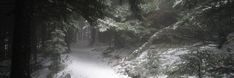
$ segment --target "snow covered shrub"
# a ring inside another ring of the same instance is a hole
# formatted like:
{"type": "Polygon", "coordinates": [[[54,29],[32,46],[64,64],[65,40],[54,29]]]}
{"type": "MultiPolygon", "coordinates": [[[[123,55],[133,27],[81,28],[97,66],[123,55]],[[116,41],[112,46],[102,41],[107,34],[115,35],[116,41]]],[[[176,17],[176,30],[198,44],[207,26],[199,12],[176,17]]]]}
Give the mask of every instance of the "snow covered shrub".
{"type": "Polygon", "coordinates": [[[175,78],[185,76],[196,76],[200,78],[205,77],[219,77],[217,78],[224,77],[224,75],[226,75],[230,76],[234,73],[233,70],[234,60],[233,56],[234,57],[233,53],[225,51],[221,49],[216,48],[217,45],[211,44],[207,45],[198,47],[194,47],[188,51],[188,53],[179,56],[180,58],[180,62],[176,64],[173,65],[177,66],[171,70],[168,71],[167,74],[170,78],[175,78]]]}
{"type": "Polygon", "coordinates": [[[48,76],[49,78],[53,78],[53,75],[57,73],[58,71],[63,69],[63,65],[60,63],[62,62],[61,58],[61,54],[66,52],[67,50],[66,44],[64,40],[65,36],[65,35],[62,30],[56,29],[52,32],[51,33],[51,39],[46,41],[45,55],[44,53],[44,55],[49,58],[50,58],[51,63],[52,62],[49,66],[49,70],[51,71],[49,75],[48,76]]]}
{"type": "Polygon", "coordinates": [[[66,44],[64,40],[65,36],[65,33],[64,35],[63,31],[56,29],[55,31],[51,32],[51,39],[45,42],[49,45],[47,45],[47,50],[46,48],[47,51],[45,52],[49,52],[53,54],[53,53],[58,54],[59,53],[60,54],[66,52],[66,50],[67,48],[63,46],[66,46],[66,44]]]}
{"type": "Polygon", "coordinates": [[[140,56],[133,60],[126,62],[123,64],[122,65],[118,70],[121,70],[119,71],[126,74],[130,77],[134,77],[132,78],[137,77],[142,78],[155,77],[160,74],[159,69],[159,55],[155,52],[157,51],[153,49],[149,49],[151,50],[144,51],[140,56]]]}

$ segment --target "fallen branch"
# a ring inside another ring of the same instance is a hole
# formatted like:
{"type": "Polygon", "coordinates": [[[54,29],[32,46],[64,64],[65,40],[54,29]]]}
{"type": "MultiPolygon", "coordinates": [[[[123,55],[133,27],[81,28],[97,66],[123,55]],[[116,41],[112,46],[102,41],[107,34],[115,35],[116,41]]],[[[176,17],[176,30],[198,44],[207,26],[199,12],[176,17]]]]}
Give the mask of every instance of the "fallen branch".
{"type": "Polygon", "coordinates": [[[148,49],[155,39],[159,39],[161,37],[159,37],[161,33],[169,30],[174,30],[173,25],[169,25],[171,26],[168,26],[164,28],[163,28],[156,32],[149,38],[147,42],[146,42],[140,47],[132,52],[129,56],[124,58],[123,61],[125,61],[133,59],[140,55],[142,52],[148,49]]]}

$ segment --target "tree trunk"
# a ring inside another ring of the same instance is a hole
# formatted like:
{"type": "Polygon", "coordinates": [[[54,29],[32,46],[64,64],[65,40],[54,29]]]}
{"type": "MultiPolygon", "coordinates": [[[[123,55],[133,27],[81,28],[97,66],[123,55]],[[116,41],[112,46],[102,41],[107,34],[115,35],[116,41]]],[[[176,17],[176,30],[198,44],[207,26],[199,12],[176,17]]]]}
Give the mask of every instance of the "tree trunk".
{"type": "Polygon", "coordinates": [[[140,0],[129,0],[130,8],[134,16],[138,19],[142,21],[144,20],[142,16],[140,7],[138,5],[140,4],[140,0]]]}
{"type": "Polygon", "coordinates": [[[11,78],[30,78],[30,62],[31,44],[31,31],[30,16],[31,12],[30,11],[32,7],[31,8],[32,2],[32,0],[17,0],[16,3],[17,3],[16,6],[17,9],[15,26],[14,29],[13,46],[12,60],[11,71],[11,78]]]}
{"type": "Polygon", "coordinates": [[[96,31],[97,33],[95,26],[96,28],[96,24],[95,21],[89,20],[90,26],[90,36],[91,36],[89,45],[91,46],[94,45],[94,44],[96,40],[96,31]]]}
{"type": "Polygon", "coordinates": [[[120,32],[118,32],[114,30],[113,29],[114,41],[114,46],[117,48],[123,48],[125,46],[124,41],[125,40],[121,39],[121,35],[120,32]]]}
{"type": "Polygon", "coordinates": [[[91,32],[91,36],[90,45],[93,45],[95,43],[96,39],[96,28],[95,30],[94,26],[91,26],[91,30],[90,28],[91,32]]]}
{"type": "Polygon", "coordinates": [[[65,33],[65,41],[67,44],[68,52],[71,52],[70,44],[71,46],[70,42],[71,44],[71,38],[72,34],[70,29],[69,27],[65,33]]]}
{"type": "Polygon", "coordinates": [[[202,78],[201,67],[201,65],[199,63],[198,70],[198,78],[202,78]]]}

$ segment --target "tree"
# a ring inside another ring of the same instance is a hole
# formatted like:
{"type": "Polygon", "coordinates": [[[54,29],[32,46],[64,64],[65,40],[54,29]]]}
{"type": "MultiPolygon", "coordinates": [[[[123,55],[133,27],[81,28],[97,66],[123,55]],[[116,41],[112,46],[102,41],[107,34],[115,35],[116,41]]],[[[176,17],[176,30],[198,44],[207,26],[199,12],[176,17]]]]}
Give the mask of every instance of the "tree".
{"type": "MultiPolygon", "coordinates": [[[[160,9],[155,11],[159,11],[158,13],[153,12],[150,14],[151,12],[148,12],[151,16],[155,24],[152,24],[152,26],[159,26],[158,30],[156,30],[154,34],[149,38],[147,42],[134,51],[127,57],[124,60],[128,62],[133,60],[143,53],[143,51],[147,51],[150,46],[155,44],[160,46],[160,43],[167,45],[166,43],[169,43],[169,45],[176,45],[177,48],[182,46],[177,46],[179,44],[183,44],[182,47],[189,46],[195,45],[196,43],[200,42],[204,44],[208,44],[212,45],[213,44],[218,45],[217,47],[213,49],[221,48],[226,41],[226,37],[229,33],[233,32],[233,26],[232,28],[233,23],[231,18],[233,17],[233,12],[230,11],[230,9],[233,9],[233,1],[229,0],[224,1],[216,0],[176,0],[173,6],[173,1],[167,2],[166,0],[159,4],[160,9]],[[169,14],[170,16],[170,13],[163,13],[168,11],[167,10],[174,12],[175,12],[175,15],[172,13],[171,17],[172,16],[175,16],[175,20],[171,22],[166,22],[163,20],[171,20],[171,18],[168,19],[166,16],[160,15],[160,11],[163,14],[169,14]],[[163,7],[165,2],[166,3],[171,6],[166,7],[168,8],[163,7]],[[153,17],[153,16],[157,16],[157,15],[162,18],[153,17]],[[154,20],[155,20],[157,21],[155,23],[154,20]]],[[[212,65],[211,61],[207,61],[203,62],[203,60],[211,60],[211,57],[206,57],[207,54],[202,54],[205,52],[201,52],[199,51],[196,53],[189,54],[180,58],[187,62],[184,63],[186,64],[182,64],[178,65],[178,71],[173,72],[171,73],[178,74],[176,75],[181,74],[178,76],[189,75],[196,75],[201,78],[209,71],[204,71],[202,70],[207,70],[209,69],[204,69],[205,67],[203,65],[204,63],[212,65]],[[185,68],[186,65],[189,68],[185,68]]],[[[218,68],[216,71],[221,71],[226,70],[225,67],[218,68]]],[[[220,54],[220,57],[230,57],[226,55],[221,56],[220,54]]],[[[193,46],[193,48],[198,48],[195,46],[193,46]]],[[[228,60],[223,60],[223,62],[227,61],[228,60]]],[[[219,59],[214,59],[217,60],[221,60],[219,59]]],[[[218,57],[218,55],[214,56],[218,57]]],[[[232,70],[227,70],[230,71],[232,70]]]]}
{"type": "Polygon", "coordinates": [[[68,1],[68,4],[72,5],[72,10],[73,10],[77,13],[79,14],[89,22],[90,26],[91,36],[90,45],[93,45],[95,43],[96,39],[97,29],[96,30],[97,26],[96,21],[98,18],[103,18],[104,14],[105,7],[106,7],[103,2],[104,1],[94,0],[70,0],[72,1],[68,1]],[[79,3],[79,5],[77,4],[75,3],[79,3]]]}
{"type": "Polygon", "coordinates": [[[32,33],[31,28],[33,28],[31,24],[31,13],[32,1],[30,0],[20,0],[22,1],[17,1],[16,8],[17,6],[16,13],[16,21],[14,29],[13,47],[12,59],[11,72],[11,78],[30,78],[30,56],[32,43],[30,42],[32,41],[31,34],[32,33]]]}
{"type": "MultiPolygon", "coordinates": [[[[40,45],[44,46],[51,37],[56,38],[61,38],[60,36],[57,36],[53,34],[49,35],[47,34],[53,33],[55,29],[57,32],[57,29],[62,30],[63,26],[62,21],[66,20],[65,18],[72,12],[73,12],[77,13],[88,19],[94,20],[94,22],[96,18],[100,18],[101,14],[102,11],[100,9],[104,8],[98,0],[93,1],[93,0],[86,1],[88,0],[68,0],[70,1],[57,0],[53,1],[49,0],[43,0],[39,1],[33,0],[24,0],[22,1],[17,1],[16,10],[16,21],[14,29],[13,48],[12,60],[11,73],[11,78],[30,78],[30,58],[32,51],[36,49],[34,48],[39,48],[41,49],[40,45]],[[55,22],[53,21],[54,25],[58,25],[58,27],[54,26],[51,26],[47,27],[42,25],[51,25],[47,23],[51,21],[50,20],[55,20],[60,22],[55,22]],[[42,35],[36,36],[35,35],[35,31],[39,32],[42,35]],[[37,36],[37,38],[41,37],[41,39],[36,39],[42,41],[36,41],[35,39],[37,36]],[[35,30],[35,28],[40,28],[40,30],[35,30]],[[36,22],[39,25],[35,25],[36,22]],[[44,26],[42,27],[37,27],[39,26],[44,26]]],[[[57,52],[57,49],[55,48],[51,48],[56,50],[52,50],[57,52]]],[[[37,55],[33,56],[37,58],[37,55]]],[[[63,36],[62,36],[62,41],[63,39],[64,41],[63,36]]],[[[55,42],[56,45],[58,43],[56,42],[55,42]]],[[[54,43],[51,43],[51,45],[54,44],[54,43]]],[[[60,57],[56,58],[59,59],[60,57]]]]}

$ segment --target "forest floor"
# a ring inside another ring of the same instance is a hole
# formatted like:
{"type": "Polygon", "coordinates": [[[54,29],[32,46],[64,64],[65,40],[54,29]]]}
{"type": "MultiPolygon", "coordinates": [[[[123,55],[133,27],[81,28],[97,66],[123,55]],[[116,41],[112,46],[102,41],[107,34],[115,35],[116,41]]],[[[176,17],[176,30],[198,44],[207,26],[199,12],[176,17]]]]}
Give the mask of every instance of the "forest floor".
{"type": "MultiPolygon", "coordinates": [[[[72,47],[71,48],[71,53],[69,54],[68,55],[70,59],[69,60],[71,62],[67,62],[66,68],[58,74],[58,77],[65,78],[128,78],[127,76],[119,74],[113,67],[114,64],[117,64],[121,57],[125,57],[127,52],[126,52],[127,50],[117,52],[113,53],[113,52],[107,55],[104,53],[106,49],[108,46],[101,45],[97,46],[88,47],[84,44],[85,45],[76,45],[72,47]]],[[[68,60],[64,60],[67,61],[69,61],[68,60]]]]}
{"type": "MultiPolygon", "coordinates": [[[[120,62],[123,58],[129,56],[129,54],[135,50],[137,48],[132,47],[117,49],[111,49],[109,45],[105,45],[101,44],[100,45],[88,46],[87,42],[84,41],[79,43],[74,43],[71,47],[71,52],[69,53],[63,54],[61,58],[63,62],[62,70],[58,72],[57,73],[53,78],[131,78],[126,75],[122,74],[125,72],[120,69],[125,67],[121,67],[120,62]]],[[[160,63],[160,68],[164,69],[165,67],[169,66],[177,60],[178,60],[177,55],[180,55],[180,53],[183,53],[183,49],[168,49],[164,51],[163,52],[158,54],[162,54],[163,55],[159,56],[163,58],[159,59],[160,63]]],[[[131,62],[128,63],[131,63],[127,66],[135,65],[140,66],[140,70],[135,71],[140,73],[148,71],[150,71],[141,67],[146,65],[146,66],[152,62],[153,61],[148,58],[148,55],[151,55],[151,50],[147,50],[148,51],[144,51],[141,55],[131,62]]],[[[48,68],[44,68],[35,73],[33,78],[47,78],[47,75],[52,71],[48,68]]],[[[49,60],[44,62],[46,67],[51,61],[50,61],[49,60]]],[[[167,76],[163,75],[158,75],[158,78],[164,78],[167,76]]],[[[155,50],[153,49],[152,49],[153,52],[155,50]]],[[[136,70],[131,70],[134,71],[136,70]]]]}

